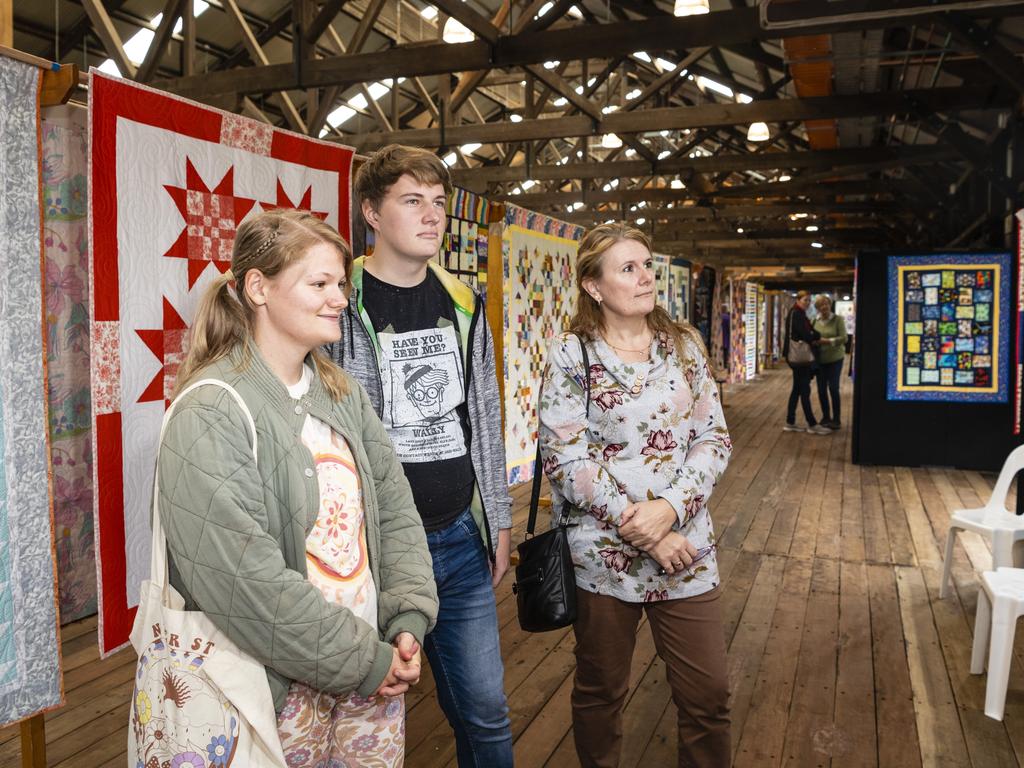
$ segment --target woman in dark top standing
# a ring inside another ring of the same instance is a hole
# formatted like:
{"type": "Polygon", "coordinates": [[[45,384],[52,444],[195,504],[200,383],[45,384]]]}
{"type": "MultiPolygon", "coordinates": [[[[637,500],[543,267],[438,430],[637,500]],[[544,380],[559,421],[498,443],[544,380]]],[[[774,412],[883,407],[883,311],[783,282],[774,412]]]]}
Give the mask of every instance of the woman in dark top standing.
{"type": "MultiPolygon", "coordinates": [[[[813,434],[831,434],[830,430],[818,424],[811,407],[810,398],[810,385],[813,375],[813,364],[794,365],[790,363],[793,376],[792,388],[787,408],[785,431],[804,431],[804,428],[797,426],[795,422],[797,401],[800,401],[807,424],[806,431],[813,434]]],[[[788,360],[791,340],[803,341],[812,344],[820,340],[820,334],[814,330],[806,315],[806,311],[811,301],[810,294],[806,291],[800,291],[794,304],[787,317],[784,350],[784,357],[788,360]]]]}

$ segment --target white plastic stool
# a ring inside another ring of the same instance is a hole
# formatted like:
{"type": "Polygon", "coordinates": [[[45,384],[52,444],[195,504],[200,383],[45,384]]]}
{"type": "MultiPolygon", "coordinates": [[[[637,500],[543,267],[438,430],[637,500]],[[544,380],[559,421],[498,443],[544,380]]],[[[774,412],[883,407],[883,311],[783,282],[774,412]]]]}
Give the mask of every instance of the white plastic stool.
{"type": "Polygon", "coordinates": [[[972,674],[981,674],[985,667],[985,654],[988,647],[988,676],[986,685],[985,714],[997,720],[1003,720],[1004,709],[1017,619],[1024,614],[1024,569],[1003,567],[995,571],[983,572],[979,591],[970,670],[972,674]]]}
{"type": "Polygon", "coordinates": [[[947,597],[956,531],[967,530],[989,537],[992,543],[993,569],[1014,566],[1014,546],[1019,541],[1024,541],[1024,515],[1018,515],[1006,509],[1006,499],[1013,479],[1024,467],[1024,444],[1013,450],[1005,461],[990,498],[983,508],[957,510],[952,513],[946,545],[940,593],[941,598],[947,597]]]}

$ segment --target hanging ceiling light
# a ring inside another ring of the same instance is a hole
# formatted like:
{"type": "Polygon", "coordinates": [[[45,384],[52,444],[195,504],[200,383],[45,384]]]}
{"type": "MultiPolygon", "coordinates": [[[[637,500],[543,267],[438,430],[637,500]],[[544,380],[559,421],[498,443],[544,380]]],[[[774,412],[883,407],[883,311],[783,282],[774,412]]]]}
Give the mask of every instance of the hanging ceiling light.
{"type": "Polygon", "coordinates": [[[677,17],[705,14],[710,13],[709,0],[675,0],[674,7],[674,15],[677,17]]]}
{"type": "Polygon", "coordinates": [[[442,38],[445,43],[464,43],[471,42],[475,39],[473,33],[463,24],[454,18],[449,18],[443,27],[442,38]]]}
{"type": "Polygon", "coordinates": [[[768,141],[770,138],[769,128],[765,122],[755,122],[750,125],[747,136],[747,141],[756,142],[768,141]]]}
{"type": "Polygon", "coordinates": [[[622,147],[623,143],[621,139],[614,133],[609,133],[602,136],[601,144],[603,148],[610,149],[614,149],[622,147]]]}

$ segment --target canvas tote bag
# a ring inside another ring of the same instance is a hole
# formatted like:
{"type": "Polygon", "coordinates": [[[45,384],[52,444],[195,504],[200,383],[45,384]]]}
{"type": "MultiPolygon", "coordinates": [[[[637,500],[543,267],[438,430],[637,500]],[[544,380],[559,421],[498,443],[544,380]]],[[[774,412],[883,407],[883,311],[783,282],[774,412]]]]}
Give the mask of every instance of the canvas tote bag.
{"type": "MultiPolygon", "coordinates": [[[[130,639],[139,657],[128,738],[128,767],[161,768],[166,765],[253,768],[285,768],[286,764],[277,730],[277,720],[264,666],[243,652],[200,611],[185,611],[182,596],[169,585],[165,535],[160,522],[158,472],[154,481],[152,556],[150,579],[142,584],[139,604],[130,639]]],[[[187,387],[168,408],[160,430],[161,443],[170,416],[182,396],[199,386],[214,385],[228,390],[244,412],[252,437],[253,460],[257,454],[256,430],[252,415],[239,394],[228,383],[206,378],[187,387]]]]}

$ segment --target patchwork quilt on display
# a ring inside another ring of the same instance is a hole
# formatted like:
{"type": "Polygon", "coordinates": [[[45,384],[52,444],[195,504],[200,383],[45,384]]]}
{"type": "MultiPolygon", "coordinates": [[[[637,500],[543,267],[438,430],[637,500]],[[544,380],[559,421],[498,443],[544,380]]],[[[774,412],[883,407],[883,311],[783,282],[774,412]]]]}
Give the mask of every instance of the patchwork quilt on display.
{"type": "Polygon", "coordinates": [[[487,200],[469,191],[457,187],[449,197],[447,207],[447,228],[437,260],[441,266],[478,290],[482,290],[486,284],[488,254],[489,216],[490,205],[487,200]]]}
{"type": "Polygon", "coordinates": [[[654,252],[652,256],[656,278],[655,285],[655,293],[657,305],[668,310],[671,299],[671,257],[667,255],[654,252]]]}
{"type": "Polygon", "coordinates": [[[746,281],[734,279],[728,281],[729,310],[730,318],[730,335],[728,369],[728,382],[733,383],[746,381],[746,340],[745,329],[746,295],[746,281]]]}
{"type": "Polygon", "coordinates": [[[186,332],[203,291],[218,273],[228,270],[236,228],[246,217],[271,207],[310,210],[349,238],[352,149],[298,135],[92,71],[90,90],[90,194],[92,305],[91,350],[96,531],[97,535],[101,654],[107,655],[127,643],[142,580],[149,577],[149,511],[159,427],[185,353],[186,332]]]}
{"type": "Polygon", "coordinates": [[[41,69],[0,56],[0,226],[0,500],[0,726],[57,706],[62,702],[61,670],[47,447],[41,220],[39,185],[41,180],[40,157],[39,93],[41,69]]]}
{"type": "Polygon", "coordinates": [[[726,331],[724,317],[728,309],[723,302],[723,294],[728,301],[728,286],[723,287],[724,279],[712,279],[712,288],[709,319],[711,342],[709,351],[714,364],[716,375],[728,375],[728,362],[725,355],[726,331]]]}
{"type": "Polygon", "coordinates": [[[1015,395],[1013,417],[1013,434],[1019,435],[1021,431],[1022,411],[1022,393],[1024,393],[1024,230],[1021,225],[1024,221],[1024,210],[1018,210],[1016,214],[1018,233],[1017,265],[1018,275],[1016,291],[1017,297],[1016,358],[1014,391],[1015,395]]]}
{"type": "Polygon", "coordinates": [[[504,266],[505,442],[508,479],[511,485],[532,479],[536,451],[538,391],[550,338],[568,328],[575,302],[574,269],[578,244],[585,229],[508,204],[504,224],[502,246],[504,266]]]}
{"type": "Polygon", "coordinates": [[[890,256],[888,262],[889,294],[888,399],[975,402],[1007,402],[1009,390],[1010,282],[1010,253],[890,256]]]}
{"type": "Polygon", "coordinates": [[[673,261],[670,267],[670,287],[669,296],[666,308],[671,317],[676,320],[690,322],[690,267],[686,262],[678,261],[673,261]]]}
{"type": "Polygon", "coordinates": [[[42,124],[43,238],[45,261],[45,302],[50,444],[58,583],[62,624],[97,613],[96,567],[94,542],[88,294],[87,157],[86,109],[79,107],[64,106],[47,109],[42,124]]]}
{"type": "Polygon", "coordinates": [[[758,335],[757,331],[758,319],[758,285],[747,281],[745,285],[745,299],[743,319],[744,335],[744,371],[746,380],[750,380],[756,377],[757,367],[758,335]]]}

